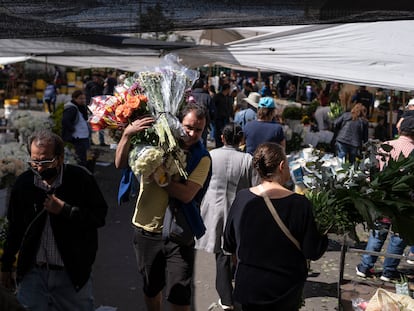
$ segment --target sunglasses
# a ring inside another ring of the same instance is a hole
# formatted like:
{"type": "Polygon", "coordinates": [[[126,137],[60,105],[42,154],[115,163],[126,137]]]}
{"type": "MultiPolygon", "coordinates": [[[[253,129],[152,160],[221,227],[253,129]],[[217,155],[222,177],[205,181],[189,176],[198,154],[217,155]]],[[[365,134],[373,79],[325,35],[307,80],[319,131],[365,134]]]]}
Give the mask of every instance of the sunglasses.
{"type": "Polygon", "coordinates": [[[43,167],[47,167],[51,165],[55,162],[56,158],[54,158],[50,160],[35,160],[29,159],[28,158],[27,163],[33,167],[39,167],[39,166],[43,167]]]}

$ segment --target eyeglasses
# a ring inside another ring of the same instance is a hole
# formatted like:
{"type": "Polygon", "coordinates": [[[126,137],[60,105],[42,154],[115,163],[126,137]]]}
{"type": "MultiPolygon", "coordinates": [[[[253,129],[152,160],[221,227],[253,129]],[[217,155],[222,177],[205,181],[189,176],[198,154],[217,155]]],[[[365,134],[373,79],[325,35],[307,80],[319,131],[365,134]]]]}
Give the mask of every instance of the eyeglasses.
{"type": "Polygon", "coordinates": [[[57,158],[54,158],[50,160],[36,160],[28,159],[27,163],[33,167],[40,167],[38,166],[44,167],[48,167],[54,163],[56,159],[57,158]]]}

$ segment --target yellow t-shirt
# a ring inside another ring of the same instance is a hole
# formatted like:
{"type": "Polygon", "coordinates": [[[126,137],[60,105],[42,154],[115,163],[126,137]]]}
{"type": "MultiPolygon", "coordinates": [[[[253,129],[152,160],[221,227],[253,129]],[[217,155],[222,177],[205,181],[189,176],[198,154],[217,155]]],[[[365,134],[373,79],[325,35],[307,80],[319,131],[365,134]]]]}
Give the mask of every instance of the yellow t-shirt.
{"type": "MultiPolygon", "coordinates": [[[[168,193],[154,181],[145,183],[141,176],[140,185],[140,191],[132,221],[135,226],[140,227],[149,232],[161,232],[162,230],[163,221],[166,209],[168,205],[168,193]]],[[[202,187],[207,178],[211,162],[210,158],[206,156],[202,158],[197,166],[189,176],[188,180],[198,184],[202,187]]]]}

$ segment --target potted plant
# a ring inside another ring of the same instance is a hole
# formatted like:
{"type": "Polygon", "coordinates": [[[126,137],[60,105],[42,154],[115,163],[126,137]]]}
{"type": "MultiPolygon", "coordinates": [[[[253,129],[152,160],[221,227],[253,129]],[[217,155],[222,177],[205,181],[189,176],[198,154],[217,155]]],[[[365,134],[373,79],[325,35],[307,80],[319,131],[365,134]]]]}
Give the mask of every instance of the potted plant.
{"type": "MultiPolygon", "coordinates": [[[[369,142],[366,146],[366,150],[363,158],[352,165],[340,161],[335,157],[327,157],[318,151],[314,159],[307,162],[304,168],[305,174],[304,181],[308,188],[306,195],[312,203],[314,208],[315,219],[322,232],[333,232],[338,234],[353,233],[356,224],[365,224],[370,228],[374,228],[374,220],[380,216],[385,216],[391,219],[394,231],[399,233],[409,244],[414,244],[414,237],[411,232],[414,224],[414,202],[412,197],[414,186],[414,157],[401,157],[397,160],[389,159],[388,164],[382,171],[377,170],[376,155],[381,156],[376,153],[377,149],[374,142],[369,142]]],[[[386,150],[389,145],[381,144],[382,149],[386,150]]]]}

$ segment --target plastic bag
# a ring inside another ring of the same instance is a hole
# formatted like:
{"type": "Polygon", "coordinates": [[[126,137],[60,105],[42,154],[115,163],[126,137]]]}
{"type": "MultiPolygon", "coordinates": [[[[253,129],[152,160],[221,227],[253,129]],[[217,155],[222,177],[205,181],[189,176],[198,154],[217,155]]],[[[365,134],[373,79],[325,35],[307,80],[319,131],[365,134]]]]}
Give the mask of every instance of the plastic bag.
{"type": "Polygon", "coordinates": [[[414,310],[414,301],[411,297],[404,295],[397,294],[384,290],[386,289],[378,288],[373,296],[370,300],[367,306],[366,311],[409,311],[414,310]]]}
{"type": "Polygon", "coordinates": [[[355,311],[362,311],[366,310],[368,302],[365,300],[361,298],[355,298],[357,299],[352,299],[352,306],[355,311]]]}

